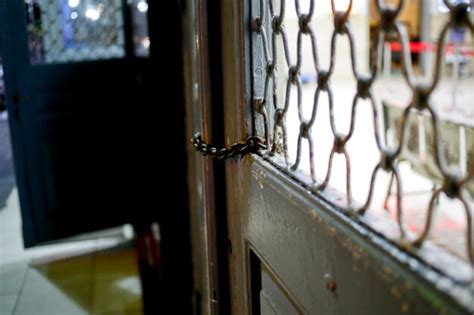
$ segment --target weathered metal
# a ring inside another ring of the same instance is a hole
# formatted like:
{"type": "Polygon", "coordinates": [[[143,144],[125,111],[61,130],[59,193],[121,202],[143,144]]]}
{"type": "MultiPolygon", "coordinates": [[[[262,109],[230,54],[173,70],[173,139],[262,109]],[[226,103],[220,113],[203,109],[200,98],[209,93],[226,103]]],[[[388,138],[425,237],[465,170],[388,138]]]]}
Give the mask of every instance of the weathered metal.
{"type": "Polygon", "coordinates": [[[313,27],[318,23],[313,21],[315,1],[311,0],[307,12],[303,12],[300,0],[295,0],[294,4],[299,23],[295,62],[289,52],[288,34],[284,27],[286,2],[282,0],[278,11],[274,0],[253,1],[253,13],[249,26],[253,32],[254,70],[267,69],[261,75],[256,71],[253,76],[254,103],[262,104],[255,111],[255,119],[263,121],[264,127],[257,134],[267,139],[269,149],[268,156],[274,155],[281,141],[283,145],[283,155],[288,166],[285,172],[292,175],[300,169],[303,141],[307,141],[309,148],[309,161],[312,184],[311,190],[321,192],[326,189],[331,178],[332,163],[335,155],[342,155],[346,162],[346,194],[348,202],[344,210],[363,216],[371,205],[376,178],[379,171],[383,170],[392,174],[396,184],[396,209],[401,242],[410,244],[414,247],[422,247],[431,229],[437,197],[443,194],[462,203],[466,218],[466,227],[465,232],[467,257],[474,269],[473,226],[472,211],[466,198],[465,194],[474,177],[474,173],[451,167],[446,160],[444,144],[440,136],[442,122],[432,103],[430,98],[440,82],[443,53],[449,29],[462,29],[474,33],[474,24],[469,15],[473,3],[444,1],[450,12],[449,18],[443,26],[438,40],[434,74],[428,79],[415,75],[409,49],[409,40],[406,27],[397,20],[405,1],[401,1],[395,6],[390,5],[381,0],[375,0],[379,18],[379,26],[376,33],[376,42],[371,51],[371,62],[369,72],[364,73],[360,71],[357,63],[355,45],[356,38],[352,31],[349,16],[352,6],[352,0],[345,11],[336,10],[335,1],[331,0],[334,25],[331,42],[330,64],[328,69],[323,69],[320,64],[316,37],[313,27]],[[410,126],[410,118],[414,112],[427,113],[426,119],[432,125],[432,140],[427,144],[432,153],[436,170],[440,175],[442,183],[439,188],[433,191],[431,200],[427,206],[428,214],[423,230],[416,239],[408,239],[404,220],[403,197],[403,189],[398,162],[403,159],[402,150],[408,144],[406,135],[410,126]],[[380,71],[378,64],[382,51],[382,46],[394,39],[401,44],[403,78],[413,94],[411,100],[403,109],[399,125],[398,140],[397,145],[389,146],[383,143],[378,124],[379,110],[372,88],[380,71]],[[361,207],[355,204],[352,199],[351,174],[351,160],[346,147],[354,134],[356,109],[360,101],[365,99],[370,102],[373,116],[375,142],[380,153],[380,160],[373,170],[367,199],[361,207]],[[336,40],[339,36],[347,38],[350,48],[350,57],[354,79],[357,84],[351,110],[351,120],[348,134],[341,134],[336,127],[332,79],[337,61],[336,54],[336,40]],[[328,170],[322,182],[317,179],[314,166],[315,156],[313,145],[313,129],[318,111],[319,98],[323,92],[328,95],[331,132],[335,139],[329,158],[328,170]],[[305,118],[303,111],[301,71],[303,60],[303,37],[308,37],[311,43],[312,50],[309,56],[312,60],[318,79],[310,119],[305,118]],[[295,161],[292,165],[288,159],[288,154],[286,117],[290,108],[291,93],[296,89],[297,96],[297,108],[300,127],[295,161]],[[289,73],[286,79],[286,91],[283,100],[278,96],[277,71],[276,66],[282,54],[289,73]],[[276,48],[277,41],[281,41],[284,47],[282,53],[276,48]]]}
{"type": "Polygon", "coordinates": [[[257,156],[246,158],[249,169],[243,175],[245,180],[243,196],[249,196],[248,206],[240,209],[244,236],[248,248],[257,253],[264,265],[271,270],[271,275],[283,285],[288,299],[298,306],[301,314],[470,314],[469,308],[465,308],[470,302],[471,296],[469,290],[453,283],[447,276],[440,274],[438,270],[424,263],[380,234],[373,231],[363,222],[340,211],[329,202],[318,197],[300,184],[296,178],[289,178],[271,163],[257,156]]]}
{"type": "MultiPolygon", "coordinates": [[[[193,256],[193,300],[196,313],[213,314],[218,313],[218,283],[215,208],[215,172],[212,161],[196,155],[193,147],[188,146],[188,188],[190,196],[191,237],[193,256]]],[[[212,122],[211,118],[212,108],[210,91],[208,55],[206,1],[199,1],[189,0],[184,7],[184,51],[186,82],[185,90],[186,102],[187,134],[193,134],[200,130],[206,138],[212,139],[212,122]]]]}
{"type": "MultiPolygon", "coordinates": [[[[452,279],[444,270],[438,270],[417,255],[416,249],[412,246],[408,248],[390,240],[370,226],[370,212],[365,213],[370,204],[370,196],[362,209],[342,208],[338,202],[342,197],[331,190],[329,186],[316,184],[314,169],[309,177],[302,176],[298,162],[291,165],[288,158],[285,117],[290,105],[289,95],[294,88],[301,94],[300,66],[303,58],[300,44],[296,64],[291,61],[286,31],[283,26],[285,18],[285,0],[280,1],[280,12],[276,12],[273,0],[252,1],[223,1],[222,6],[222,62],[225,133],[226,145],[231,146],[236,139],[245,139],[250,135],[258,136],[266,140],[267,150],[259,154],[247,154],[241,159],[226,159],[226,172],[229,272],[232,314],[251,314],[257,307],[251,303],[260,303],[261,311],[278,311],[278,305],[290,305],[290,309],[297,313],[320,314],[466,314],[474,311],[472,292],[469,287],[452,279]],[[285,63],[289,70],[284,106],[279,106],[278,94],[270,83],[277,78],[275,49],[270,48],[279,38],[283,41],[285,63]],[[253,296],[255,279],[249,262],[254,253],[261,263],[261,294],[257,299],[253,296]],[[277,131],[281,134],[283,146],[278,142],[277,131]]],[[[405,77],[416,97],[402,114],[402,135],[408,127],[408,116],[412,109],[431,112],[429,97],[439,80],[439,64],[432,82],[425,89],[413,74],[407,50],[407,35],[396,19],[403,2],[396,9],[377,1],[382,21],[377,38],[379,46],[383,46],[386,36],[394,32],[402,43],[405,77]]],[[[346,147],[351,138],[355,125],[354,114],[359,99],[368,99],[372,106],[375,126],[379,115],[371,89],[379,70],[374,62],[369,75],[359,73],[352,53],[353,69],[358,85],[353,104],[350,131],[347,135],[340,135],[335,127],[333,107],[331,111],[331,127],[336,139],[331,155],[342,154],[347,161],[347,177],[351,170],[346,147]]],[[[313,56],[318,74],[318,91],[329,93],[332,107],[330,78],[336,61],[333,39],[330,69],[325,70],[319,67],[316,42],[310,23],[314,10],[314,0],[306,14],[301,9],[300,0],[295,0],[300,29],[298,37],[309,36],[312,42],[313,56]]],[[[385,168],[395,174],[398,186],[398,162],[402,145],[406,144],[401,134],[399,145],[393,148],[383,146],[380,133],[375,135],[382,158],[373,173],[385,168]]],[[[344,12],[334,12],[335,32],[332,39],[339,35],[348,36],[352,49],[355,41],[348,19],[350,7],[344,12]]],[[[438,116],[432,114],[430,120],[435,127],[435,162],[444,178],[451,178],[443,163],[444,159],[437,135],[438,116]]],[[[313,117],[310,121],[301,120],[299,140],[312,142],[310,129],[316,121],[313,117]]],[[[455,198],[463,198],[457,194],[460,187],[464,189],[464,182],[460,185],[445,185],[441,189],[455,198]]],[[[461,24],[472,29],[472,22],[450,22],[448,26],[461,24]]],[[[206,197],[214,187],[207,185],[195,189],[203,189],[206,197]]],[[[399,205],[399,225],[402,232],[402,209],[399,205]]],[[[205,250],[202,254],[209,258],[213,255],[205,250]]],[[[212,208],[204,211],[208,214],[218,209],[212,208]]],[[[312,116],[317,112],[317,97],[312,116]]],[[[325,183],[329,181],[331,174],[327,173],[325,183]]],[[[453,178],[446,183],[459,183],[453,178]]],[[[205,125],[209,123],[208,117],[204,116],[205,125]]],[[[209,165],[209,159],[203,159],[205,165],[209,165]]],[[[301,118],[301,101],[298,105],[301,118]]],[[[210,312],[212,307],[202,307],[210,312]]],[[[371,53],[377,55],[380,49],[371,53]]]]}
{"type": "Polygon", "coordinates": [[[250,136],[245,139],[245,141],[233,143],[229,148],[220,148],[220,149],[213,145],[209,144],[202,140],[202,137],[200,133],[196,133],[190,141],[194,146],[198,152],[199,152],[204,156],[208,156],[215,159],[219,160],[223,160],[232,158],[238,155],[243,156],[249,153],[259,153],[257,151],[267,149],[262,138],[255,136],[250,136]]]}

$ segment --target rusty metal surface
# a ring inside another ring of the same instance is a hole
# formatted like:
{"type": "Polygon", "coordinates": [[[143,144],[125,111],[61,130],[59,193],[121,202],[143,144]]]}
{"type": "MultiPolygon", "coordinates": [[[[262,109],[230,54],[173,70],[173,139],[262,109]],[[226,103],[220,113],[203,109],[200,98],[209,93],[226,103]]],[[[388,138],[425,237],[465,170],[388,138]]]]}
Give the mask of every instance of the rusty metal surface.
{"type": "MultiPolygon", "coordinates": [[[[366,222],[371,214],[358,215],[366,209],[342,209],[333,203],[339,196],[324,197],[320,192],[324,189],[313,178],[308,181],[302,177],[297,165],[289,165],[283,149],[283,159],[277,159],[278,148],[262,153],[263,157],[253,156],[226,162],[227,179],[230,273],[232,314],[249,314],[251,309],[250,293],[249,248],[255,250],[277,279],[278,277],[308,314],[465,314],[473,311],[471,291],[417,258],[414,253],[409,253],[369,227],[366,222]]],[[[271,149],[276,140],[272,135],[278,127],[285,133],[284,107],[274,106],[275,94],[271,87],[275,68],[271,66],[270,50],[265,48],[272,42],[268,35],[281,25],[285,14],[269,14],[268,1],[226,1],[223,5],[223,56],[225,124],[225,134],[228,146],[238,139],[245,139],[249,134],[264,137],[271,149]],[[259,14],[260,7],[265,13],[264,18],[259,14]]],[[[379,9],[384,11],[387,17],[392,13],[394,18],[380,33],[379,40],[383,43],[383,32],[396,30],[406,45],[403,27],[396,22],[396,11],[383,5],[379,9]]],[[[372,83],[369,78],[362,77],[355,99],[364,96],[372,83]]],[[[288,62],[293,80],[287,84],[290,89],[298,87],[299,75],[296,65],[288,62]]],[[[301,37],[311,31],[307,27],[311,14],[300,13],[302,30],[301,37]]],[[[334,14],[340,30],[347,30],[345,14],[334,14]]],[[[393,160],[382,159],[389,170],[396,170],[396,154],[392,154],[393,160]]],[[[331,73],[322,71],[321,86],[330,90],[327,80],[331,73]]],[[[340,150],[349,141],[351,136],[341,136],[340,150]]],[[[389,157],[385,147],[381,147],[382,157],[389,157]]],[[[414,79],[416,92],[418,80],[407,73],[407,79],[414,79]]],[[[415,108],[420,104],[415,102],[408,107],[415,108]]],[[[308,140],[303,131],[301,140],[308,140]]],[[[274,37],[285,36],[282,31],[274,37]]],[[[301,131],[311,127],[307,123],[301,131]]],[[[431,119],[436,123],[436,116],[431,119]]]]}
{"type": "MultiPolygon", "coordinates": [[[[207,267],[208,262],[206,252],[205,226],[204,213],[205,214],[203,196],[200,192],[202,188],[202,165],[200,160],[195,156],[192,148],[187,147],[188,165],[188,180],[190,208],[190,229],[192,254],[193,274],[193,308],[197,308],[201,311],[208,309],[204,307],[209,305],[207,298],[209,295],[209,275],[207,267]]],[[[197,96],[197,53],[194,40],[196,29],[196,25],[194,5],[194,0],[187,0],[185,6],[183,13],[183,49],[185,84],[184,89],[185,93],[186,117],[186,134],[192,134],[200,123],[200,111],[197,96]]]]}
{"type": "MultiPolygon", "coordinates": [[[[245,105],[250,103],[251,99],[250,62],[250,39],[244,35],[246,28],[245,21],[249,19],[248,1],[223,1],[222,15],[223,19],[222,27],[223,39],[223,60],[222,64],[224,76],[224,103],[225,135],[228,145],[232,144],[236,139],[245,139],[251,131],[252,119],[252,109],[245,105]]],[[[245,192],[245,180],[248,168],[243,160],[226,162],[227,179],[226,184],[227,193],[229,242],[229,277],[231,285],[230,289],[231,299],[230,299],[232,314],[249,314],[249,273],[245,248],[245,240],[242,233],[241,211],[247,204],[249,199],[245,192]]]]}
{"type": "Polygon", "coordinates": [[[313,196],[295,180],[287,177],[270,163],[258,157],[248,157],[249,171],[248,185],[249,206],[242,209],[244,236],[249,245],[282,281],[303,308],[303,313],[312,314],[470,314],[474,309],[469,310],[470,294],[466,288],[452,283],[448,277],[437,274],[437,271],[422,263],[388,240],[381,235],[370,230],[363,222],[355,220],[337,210],[329,203],[313,196]]]}
{"type": "Polygon", "coordinates": [[[219,148],[215,146],[204,141],[200,133],[196,133],[190,141],[199,153],[200,153],[204,156],[208,156],[211,158],[219,160],[224,160],[229,159],[251,153],[259,153],[257,151],[267,149],[262,138],[254,136],[250,136],[245,139],[245,141],[233,143],[230,147],[226,148],[219,148]]]}
{"type": "MultiPolygon", "coordinates": [[[[194,305],[196,313],[211,314],[218,313],[218,301],[219,297],[218,278],[217,244],[216,236],[215,171],[211,160],[202,158],[192,147],[188,147],[188,185],[190,196],[191,228],[193,252],[194,290],[194,305]]],[[[183,10],[185,27],[184,59],[186,80],[186,120],[188,134],[193,134],[200,130],[206,139],[212,139],[212,111],[211,92],[209,74],[209,58],[207,37],[207,0],[188,0],[183,10]]]]}
{"type": "MultiPolygon", "coordinates": [[[[443,175],[437,166],[433,149],[429,144],[433,142],[433,137],[430,119],[431,119],[427,113],[414,113],[407,122],[410,132],[406,147],[399,156],[399,160],[405,160],[409,161],[412,167],[417,173],[422,174],[434,181],[437,185],[442,185],[444,180],[443,175]],[[422,152],[426,146],[428,152],[422,152]]],[[[449,141],[444,141],[444,154],[449,165],[460,165],[461,155],[470,156],[474,150],[474,141],[466,141],[466,146],[463,151],[461,148],[461,134],[469,135],[473,133],[474,129],[471,124],[463,124],[455,121],[449,117],[440,117],[439,122],[440,129],[445,139],[449,139],[449,141]]],[[[400,138],[400,127],[402,122],[404,111],[403,107],[393,106],[384,102],[383,107],[384,117],[386,117],[385,128],[392,129],[400,138]]],[[[474,195],[474,186],[472,182],[465,185],[465,190],[472,199],[474,195]]],[[[466,164],[470,166],[472,162],[466,164]]],[[[467,172],[472,173],[472,169],[467,172]]]]}
{"type": "MultiPolygon", "coordinates": [[[[459,168],[449,165],[446,158],[444,143],[441,138],[441,121],[430,98],[440,83],[442,58],[449,31],[453,29],[474,32],[474,24],[469,13],[473,4],[460,1],[443,1],[449,9],[449,18],[443,25],[438,42],[433,75],[428,79],[415,75],[409,49],[409,40],[406,27],[397,19],[406,1],[401,0],[395,5],[388,4],[383,0],[375,0],[379,18],[379,26],[376,33],[376,41],[371,50],[371,64],[367,73],[361,72],[356,61],[355,37],[349,19],[352,7],[352,0],[344,11],[337,10],[335,1],[331,0],[334,26],[331,43],[330,64],[328,69],[323,69],[319,63],[318,42],[313,27],[318,24],[314,17],[316,0],[308,1],[308,8],[302,9],[301,0],[293,0],[299,23],[297,38],[296,59],[291,55],[286,27],[286,1],[261,0],[252,2],[252,18],[248,23],[252,31],[253,67],[253,103],[256,125],[264,125],[255,134],[266,139],[268,149],[262,155],[274,161],[282,159],[286,162],[285,172],[292,176],[298,176],[302,159],[309,159],[311,181],[310,190],[321,193],[327,190],[331,175],[332,161],[337,154],[345,158],[346,190],[347,205],[341,208],[354,216],[364,216],[370,207],[378,173],[383,170],[393,175],[396,188],[396,209],[400,243],[414,250],[422,248],[432,228],[436,210],[436,200],[442,195],[461,202],[466,217],[465,222],[466,256],[474,269],[473,218],[467,195],[467,188],[472,182],[474,175],[472,171],[464,172],[459,168]],[[408,237],[403,206],[403,187],[398,163],[404,147],[408,145],[406,135],[410,126],[410,118],[414,112],[427,113],[427,120],[433,128],[432,139],[427,148],[433,152],[434,163],[441,178],[441,184],[436,187],[426,208],[428,213],[421,232],[413,237],[408,237]],[[392,147],[384,143],[378,126],[379,108],[372,90],[380,72],[377,61],[381,58],[382,46],[395,38],[402,48],[402,71],[404,79],[411,91],[411,101],[404,107],[398,134],[398,143],[392,147]],[[362,205],[356,204],[352,198],[351,175],[351,160],[347,148],[354,134],[356,109],[362,100],[368,101],[371,106],[376,144],[381,158],[372,172],[368,196],[362,205]],[[343,134],[336,129],[332,79],[337,61],[336,54],[336,39],[344,36],[349,42],[352,73],[357,86],[351,106],[351,117],[348,134],[343,134]],[[315,126],[319,101],[326,94],[329,101],[329,119],[334,142],[330,153],[328,171],[322,179],[316,177],[314,163],[313,130],[315,126]],[[310,58],[317,76],[317,84],[309,119],[303,115],[301,70],[304,56],[302,49],[303,37],[311,42],[310,58]],[[290,98],[296,92],[300,130],[295,161],[289,162],[286,118],[291,105],[290,98]],[[278,72],[287,70],[286,89],[281,98],[278,89],[278,72]],[[302,156],[303,141],[309,145],[309,156],[302,156]],[[281,54],[275,46],[280,43],[284,47],[281,54]],[[278,69],[282,58],[285,69],[278,69]]],[[[468,286],[473,283],[472,279],[464,282],[468,286]]]]}

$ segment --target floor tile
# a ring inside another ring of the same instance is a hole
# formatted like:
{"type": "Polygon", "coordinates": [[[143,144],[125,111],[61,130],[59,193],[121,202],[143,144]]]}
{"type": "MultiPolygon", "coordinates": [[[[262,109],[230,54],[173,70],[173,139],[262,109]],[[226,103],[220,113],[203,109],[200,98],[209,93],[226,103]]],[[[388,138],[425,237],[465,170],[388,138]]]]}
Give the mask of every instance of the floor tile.
{"type": "Polygon", "coordinates": [[[28,267],[27,263],[17,263],[19,264],[7,265],[0,265],[0,295],[14,294],[18,294],[22,286],[25,274],[28,267]]]}
{"type": "Polygon", "coordinates": [[[137,275],[125,277],[119,275],[106,278],[102,278],[94,283],[93,308],[93,314],[141,314],[143,309],[141,296],[141,286],[140,281],[137,275]]]}
{"type": "Polygon", "coordinates": [[[61,283],[73,281],[88,282],[92,283],[92,269],[93,267],[92,262],[93,254],[87,254],[69,258],[56,260],[45,263],[39,263],[35,260],[32,260],[31,267],[36,270],[52,283],[61,283]]]}
{"type": "Polygon", "coordinates": [[[92,315],[143,315],[143,311],[119,311],[115,310],[117,311],[105,312],[93,312],[92,315]]]}
{"type": "Polygon", "coordinates": [[[0,295],[0,314],[5,315],[12,315],[18,295],[16,294],[12,294],[14,295],[0,295]]]}
{"type": "Polygon", "coordinates": [[[90,281],[67,281],[59,283],[55,283],[46,278],[38,271],[34,269],[29,269],[26,279],[24,287],[19,298],[15,312],[15,315],[65,315],[76,315],[89,314],[91,297],[91,285],[90,281]]]}
{"type": "Polygon", "coordinates": [[[29,260],[29,253],[23,249],[23,239],[21,233],[21,221],[17,191],[15,187],[11,192],[6,202],[6,207],[0,209],[0,265],[11,264],[21,261],[29,260]]]}
{"type": "Polygon", "coordinates": [[[131,242],[123,237],[119,228],[84,236],[75,240],[68,240],[61,243],[24,250],[21,232],[21,220],[16,189],[6,201],[6,206],[0,210],[0,315],[77,315],[81,314],[114,315],[135,315],[142,314],[142,297],[136,255],[131,242]]]}
{"type": "Polygon", "coordinates": [[[115,247],[96,252],[94,256],[94,279],[93,314],[129,314],[133,315],[142,313],[142,297],[136,253],[131,242],[125,242],[115,247]]]}
{"type": "Polygon", "coordinates": [[[138,275],[138,270],[136,253],[129,241],[116,247],[94,253],[94,275],[96,282],[98,278],[123,277],[135,275],[138,275]]]}

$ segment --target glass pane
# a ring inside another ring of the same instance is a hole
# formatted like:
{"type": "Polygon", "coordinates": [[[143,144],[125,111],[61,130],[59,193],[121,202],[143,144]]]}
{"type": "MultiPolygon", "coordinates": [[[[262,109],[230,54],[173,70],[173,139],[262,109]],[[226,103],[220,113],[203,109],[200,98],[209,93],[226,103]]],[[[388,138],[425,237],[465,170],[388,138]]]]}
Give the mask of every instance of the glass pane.
{"type": "Polygon", "coordinates": [[[47,63],[54,63],[119,58],[125,56],[123,22],[123,13],[121,0],[25,0],[26,6],[30,56],[30,60],[32,64],[47,63]]]}
{"type": "Polygon", "coordinates": [[[148,29],[148,20],[147,16],[148,8],[148,2],[145,0],[129,0],[129,3],[131,12],[132,20],[134,52],[136,57],[148,57],[149,53],[150,41],[148,29]]]}

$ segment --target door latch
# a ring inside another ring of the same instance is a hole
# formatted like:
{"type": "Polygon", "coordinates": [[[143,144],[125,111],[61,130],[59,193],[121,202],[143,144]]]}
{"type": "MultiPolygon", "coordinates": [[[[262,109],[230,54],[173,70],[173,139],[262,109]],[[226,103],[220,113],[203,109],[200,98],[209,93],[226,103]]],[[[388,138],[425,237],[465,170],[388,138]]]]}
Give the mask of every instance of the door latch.
{"type": "Polygon", "coordinates": [[[208,156],[215,159],[219,160],[223,160],[231,158],[237,155],[241,155],[242,156],[249,153],[256,153],[260,150],[267,149],[263,139],[259,137],[255,136],[250,136],[246,138],[244,142],[238,142],[231,145],[230,148],[223,148],[219,149],[216,147],[203,141],[200,133],[196,133],[190,141],[194,146],[198,152],[199,152],[204,156],[208,156]]]}

